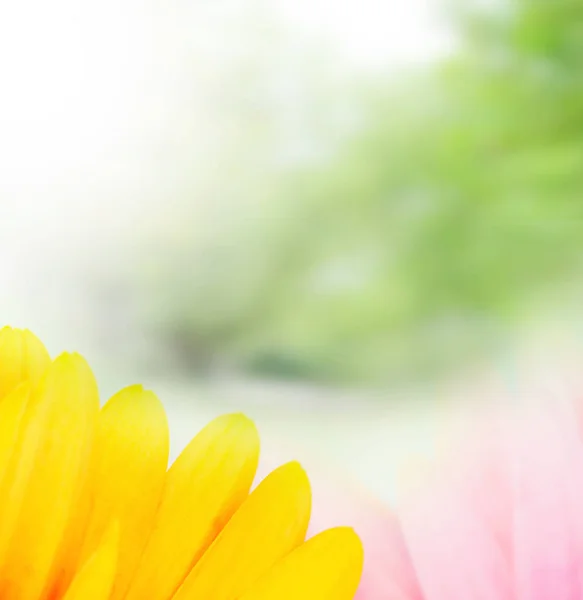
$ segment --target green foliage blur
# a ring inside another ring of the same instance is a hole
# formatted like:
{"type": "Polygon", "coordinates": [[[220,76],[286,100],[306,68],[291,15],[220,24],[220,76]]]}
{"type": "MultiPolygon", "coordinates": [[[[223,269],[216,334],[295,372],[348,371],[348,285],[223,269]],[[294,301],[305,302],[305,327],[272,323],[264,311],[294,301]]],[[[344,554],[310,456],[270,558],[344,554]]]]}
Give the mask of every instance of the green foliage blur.
{"type": "MultiPolygon", "coordinates": [[[[204,186],[191,192],[213,206],[211,219],[186,210],[165,239],[156,263],[148,266],[149,317],[163,335],[201,368],[218,359],[257,375],[338,382],[372,382],[437,375],[502,343],[508,333],[536,309],[547,289],[580,277],[583,235],[583,3],[579,0],[504,0],[489,8],[459,11],[454,17],[460,41],[453,55],[431,68],[372,82],[355,78],[344,90],[317,84],[306,123],[291,126],[308,149],[287,160],[278,153],[282,115],[268,108],[240,110],[232,124],[234,142],[204,186]],[[220,193],[213,193],[217,179],[221,180],[220,193]]],[[[310,59],[296,67],[314,83],[325,81],[310,59]]]]}

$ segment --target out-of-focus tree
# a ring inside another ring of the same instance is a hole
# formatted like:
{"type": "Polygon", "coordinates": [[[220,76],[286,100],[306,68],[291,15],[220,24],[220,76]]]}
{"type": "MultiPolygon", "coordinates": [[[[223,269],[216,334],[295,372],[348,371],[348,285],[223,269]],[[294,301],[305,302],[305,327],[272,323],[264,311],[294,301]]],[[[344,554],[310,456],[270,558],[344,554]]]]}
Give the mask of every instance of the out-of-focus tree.
{"type": "MultiPolygon", "coordinates": [[[[224,188],[211,181],[208,189],[228,190],[235,200],[222,205],[221,227],[206,237],[189,234],[171,269],[164,267],[168,280],[155,288],[168,290],[169,297],[157,301],[172,318],[172,326],[185,339],[200,340],[209,354],[228,357],[243,368],[299,377],[352,380],[421,375],[448,367],[498,341],[536,307],[546,288],[580,276],[583,224],[583,4],[577,0],[507,0],[490,7],[459,11],[460,45],[454,56],[430,70],[386,83],[352,97],[353,135],[333,136],[334,126],[316,136],[308,125],[297,139],[304,142],[308,160],[280,161],[292,145],[272,136],[258,151],[257,136],[282,130],[291,113],[259,106],[232,158],[231,170],[219,172],[224,188]]],[[[330,111],[345,107],[322,86],[310,100],[330,111]]],[[[276,81],[283,76],[281,62],[267,75],[262,71],[256,82],[276,81]]],[[[265,90],[257,92],[256,99],[269,97],[265,90]]]]}

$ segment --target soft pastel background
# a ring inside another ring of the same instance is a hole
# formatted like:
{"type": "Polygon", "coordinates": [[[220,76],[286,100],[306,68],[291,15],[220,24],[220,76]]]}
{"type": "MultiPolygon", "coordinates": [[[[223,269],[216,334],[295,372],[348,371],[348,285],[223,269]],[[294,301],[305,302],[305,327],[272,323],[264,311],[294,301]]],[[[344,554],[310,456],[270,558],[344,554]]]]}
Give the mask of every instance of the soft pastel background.
{"type": "Polygon", "coordinates": [[[547,358],[577,354],[583,328],[583,4],[578,0],[507,0],[440,3],[436,0],[197,0],[172,2],[124,0],[90,2],[23,0],[0,9],[0,320],[35,330],[53,350],[80,349],[94,365],[104,396],[137,379],[156,390],[168,407],[178,447],[205,419],[225,410],[244,410],[256,418],[269,444],[342,468],[388,500],[395,489],[390,475],[403,455],[429,451],[444,404],[478,402],[494,380],[512,387],[520,364],[549,365],[547,358]]]}

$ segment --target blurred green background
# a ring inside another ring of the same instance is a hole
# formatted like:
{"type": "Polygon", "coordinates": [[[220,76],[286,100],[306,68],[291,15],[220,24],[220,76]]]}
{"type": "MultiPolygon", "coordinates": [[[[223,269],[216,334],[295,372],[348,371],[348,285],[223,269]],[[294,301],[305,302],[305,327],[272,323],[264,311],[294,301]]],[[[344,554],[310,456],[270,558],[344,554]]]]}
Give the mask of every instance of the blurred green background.
{"type": "Polygon", "coordinates": [[[203,170],[193,174],[191,186],[162,231],[158,230],[158,253],[141,264],[134,282],[140,287],[144,326],[160,336],[160,348],[167,347],[186,371],[206,373],[218,365],[255,376],[338,383],[382,383],[441,376],[510,342],[517,331],[547,308],[548,295],[578,294],[583,226],[583,3],[576,0],[508,0],[485,7],[451,7],[447,14],[457,43],[443,58],[389,75],[340,72],[334,59],[271,30],[256,31],[257,49],[232,64],[218,93],[216,120],[226,128],[225,141],[203,170]]]}
{"type": "Polygon", "coordinates": [[[431,436],[426,423],[453,382],[463,380],[481,390],[483,373],[493,369],[503,380],[525,348],[579,343],[583,273],[583,5],[580,0],[506,0],[459,3],[363,1],[222,0],[166,4],[108,0],[97,5],[60,0],[48,7],[39,2],[14,7],[0,27],[4,55],[21,57],[8,65],[6,93],[0,103],[2,156],[0,242],[4,283],[0,307],[7,322],[34,328],[55,352],[63,346],[82,349],[98,371],[105,395],[135,379],[142,379],[165,399],[177,429],[222,410],[244,408],[258,418],[269,435],[300,440],[314,455],[334,456],[383,494],[388,489],[375,481],[377,470],[406,445],[423,446],[431,436]],[[425,407],[414,417],[399,417],[413,405],[425,407]]]}

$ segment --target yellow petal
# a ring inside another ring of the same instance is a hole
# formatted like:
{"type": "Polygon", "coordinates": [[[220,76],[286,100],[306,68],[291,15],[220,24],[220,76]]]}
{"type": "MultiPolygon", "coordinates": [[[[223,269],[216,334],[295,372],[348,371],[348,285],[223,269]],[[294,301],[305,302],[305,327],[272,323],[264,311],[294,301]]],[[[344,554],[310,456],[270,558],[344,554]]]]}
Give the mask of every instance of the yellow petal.
{"type": "Polygon", "coordinates": [[[50,580],[48,598],[59,598],[68,587],[75,572],[93,552],[112,520],[116,520],[120,528],[120,543],[117,572],[112,598],[123,597],[139,560],[150,532],[164,485],[169,451],[169,434],[165,412],[157,397],[140,386],[131,386],[119,392],[108,401],[100,413],[88,484],[73,516],[67,536],[68,543],[61,550],[58,561],[59,568],[54,570],[50,580]]]}
{"type": "Polygon", "coordinates": [[[289,463],[272,472],[253,492],[235,514],[189,575],[172,600],[188,600],[194,598],[211,598],[215,600],[230,600],[238,598],[279,560],[303,542],[310,517],[311,495],[309,480],[298,463],[289,463]]]}
{"type": "Polygon", "coordinates": [[[0,517],[0,596],[22,600],[37,600],[47,582],[55,556],[62,543],[68,523],[74,510],[84,484],[99,407],[98,395],[94,378],[86,362],[79,355],[62,355],[49,368],[40,383],[32,392],[12,460],[3,484],[2,494],[7,494],[6,512],[0,517]]]}
{"type": "MultiPolygon", "coordinates": [[[[7,475],[9,467],[14,451],[31,391],[31,387],[30,383],[23,383],[17,387],[4,398],[0,405],[0,490],[5,490],[2,483],[7,475]]],[[[5,493],[0,496],[0,515],[4,515],[3,505],[8,499],[5,493]]]]}
{"type": "Polygon", "coordinates": [[[256,471],[259,453],[259,441],[256,429],[252,422],[242,415],[226,415],[211,422],[195,437],[172,466],[168,473],[166,485],[154,528],[126,600],[167,600],[178,588],[192,567],[247,496],[256,471]]]}
{"type": "Polygon", "coordinates": [[[71,585],[63,597],[63,600],[109,600],[114,582],[118,552],[118,529],[117,524],[113,524],[106,533],[101,543],[74,578],[71,585]]]}
{"type": "Polygon", "coordinates": [[[164,486],[169,452],[169,434],[166,416],[162,405],[154,393],[145,390],[140,386],[132,386],[121,391],[112,397],[102,410],[97,441],[98,463],[94,479],[94,504],[86,537],[83,555],[88,556],[114,518],[120,525],[120,543],[118,565],[113,598],[119,598],[124,596],[151,531],[164,486]]]}
{"type": "Polygon", "coordinates": [[[34,385],[38,381],[50,363],[50,358],[42,342],[28,330],[19,330],[4,326],[0,331],[0,399],[21,383],[30,380],[34,385]]]}
{"type": "Polygon", "coordinates": [[[14,460],[14,454],[31,391],[30,383],[24,383],[17,387],[0,402],[0,548],[7,548],[14,525],[14,516],[17,512],[25,488],[21,485],[20,490],[13,489],[13,482],[11,466],[14,460]]]}
{"type": "Polygon", "coordinates": [[[361,542],[353,529],[340,527],[325,531],[313,537],[280,562],[247,593],[241,596],[240,600],[338,600],[352,600],[357,590],[363,567],[363,551],[361,542]]]}

